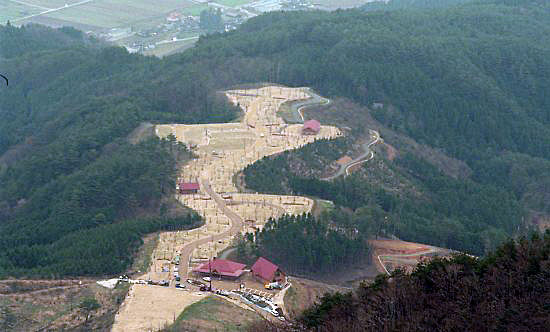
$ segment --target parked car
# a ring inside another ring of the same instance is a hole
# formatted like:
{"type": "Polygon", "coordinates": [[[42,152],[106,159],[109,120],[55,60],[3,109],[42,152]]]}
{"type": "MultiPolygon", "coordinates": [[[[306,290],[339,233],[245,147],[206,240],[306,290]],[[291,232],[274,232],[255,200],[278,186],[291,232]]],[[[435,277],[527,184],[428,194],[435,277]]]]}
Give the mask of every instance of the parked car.
{"type": "Polygon", "coordinates": [[[202,279],[205,281],[210,282],[211,280],[211,278],[209,277],[203,277],[202,279]]]}

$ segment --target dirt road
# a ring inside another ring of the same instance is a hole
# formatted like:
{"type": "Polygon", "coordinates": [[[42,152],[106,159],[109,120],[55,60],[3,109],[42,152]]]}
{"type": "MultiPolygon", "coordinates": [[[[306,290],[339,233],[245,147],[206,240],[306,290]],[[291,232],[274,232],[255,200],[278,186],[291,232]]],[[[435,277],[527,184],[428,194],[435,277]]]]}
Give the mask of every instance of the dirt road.
{"type": "Polygon", "coordinates": [[[212,236],[196,240],[185,245],[181,251],[181,262],[187,262],[187,264],[180,264],[180,274],[187,276],[189,272],[189,264],[194,250],[201,245],[210,242],[214,242],[225,238],[237,233],[241,230],[243,223],[243,219],[238,215],[227,207],[223,198],[212,189],[208,179],[200,179],[201,188],[215,201],[219,210],[231,220],[231,228],[227,231],[222,232],[212,236]]]}

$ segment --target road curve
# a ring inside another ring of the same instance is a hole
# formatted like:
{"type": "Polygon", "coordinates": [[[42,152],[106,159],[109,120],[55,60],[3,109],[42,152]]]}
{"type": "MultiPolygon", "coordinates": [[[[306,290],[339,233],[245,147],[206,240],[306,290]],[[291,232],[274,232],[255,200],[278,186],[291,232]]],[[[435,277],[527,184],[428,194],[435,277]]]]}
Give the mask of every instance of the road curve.
{"type": "MultiPolygon", "coordinates": [[[[293,101],[289,103],[289,107],[292,113],[297,113],[302,123],[305,121],[303,114],[303,110],[310,107],[323,105],[327,105],[331,102],[330,99],[325,98],[320,96],[314,92],[309,88],[307,92],[310,97],[304,100],[299,100],[293,101]]],[[[297,121],[290,121],[293,122],[299,122],[297,121]]]]}
{"type": "Polygon", "coordinates": [[[356,158],[345,164],[340,166],[339,170],[334,174],[328,177],[321,178],[321,180],[329,181],[334,179],[342,175],[349,175],[349,169],[354,166],[368,161],[374,157],[374,153],[370,149],[371,146],[379,142],[380,136],[378,132],[374,130],[369,130],[373,133],[374,138],[363,146],[364,147],[364,151],[361,155],[356,158]]]}

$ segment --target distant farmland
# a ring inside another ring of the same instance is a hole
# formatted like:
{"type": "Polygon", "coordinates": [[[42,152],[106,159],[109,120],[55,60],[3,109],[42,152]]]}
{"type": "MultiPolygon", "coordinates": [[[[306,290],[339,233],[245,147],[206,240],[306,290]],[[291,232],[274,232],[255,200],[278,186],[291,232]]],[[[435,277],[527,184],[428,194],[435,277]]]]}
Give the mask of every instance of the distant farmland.
{"type": "Polygon", "coordinates": [[[313,2],[322,6],[330,10],[334,10],[340,8],[350,8],[360,6],[370,2],[380,1],[382,0],[315,0],[313,2]]]}
{"type": "Polygon", "coordinates": [[[139,26],[147,23],[163,21],[167,14],[174,10],[191,10],[198,5],[188,0],[159,0],[155,1],[147,0],[0,0],[0,20],[4,23],[8,20],[16,24],[21,24],[33,22],[54,26],[68,25],[87,30],[102,30],[117,27],[139,26]]]}

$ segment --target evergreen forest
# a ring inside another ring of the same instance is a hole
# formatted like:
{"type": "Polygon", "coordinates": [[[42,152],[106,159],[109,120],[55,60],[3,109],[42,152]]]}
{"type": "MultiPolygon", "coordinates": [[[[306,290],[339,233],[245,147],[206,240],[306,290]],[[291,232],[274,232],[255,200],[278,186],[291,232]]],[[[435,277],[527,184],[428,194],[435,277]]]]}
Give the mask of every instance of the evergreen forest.
{"type": "Polygon", "coordinates": [[[406,331],[433,330],[472,331],[546,331],[550,322],[550,279],[548,275],[550,231],[543,235],[535,234],[528,238],[521,238],[516,241],[510,240],[501,245],[481,260],[465,255],[458,255],[451,258],[439,258],[419,265],[413,273],[407,274],[399,270],[394,271],[391,276],[380,275],[372,284],[363,284],[352,292],[328,294],[322,297],[311,307],[305,310],[292,326],[262,322],[250,327],[248,331],[406,331]]]}

